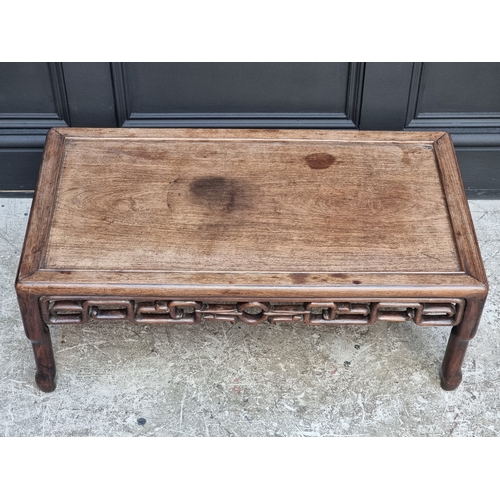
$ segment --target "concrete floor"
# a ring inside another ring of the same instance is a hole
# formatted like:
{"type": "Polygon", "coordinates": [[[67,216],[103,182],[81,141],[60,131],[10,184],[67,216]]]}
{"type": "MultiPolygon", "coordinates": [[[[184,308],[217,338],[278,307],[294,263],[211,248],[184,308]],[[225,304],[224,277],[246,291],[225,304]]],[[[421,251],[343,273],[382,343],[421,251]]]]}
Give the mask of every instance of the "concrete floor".
{"type": "Polygon", "coordinates": [[[34,362],[31,347],[24,334],[13,286],[31,202],[27,199],[0,199],[0,435],[9,436],[497,436],[500,432],[500,330],[499,319],[500,201],[470,201],[471,208],[490,283],[490,293],[477,336],[471,343],[464,365],[463,384],[454,392],[441,391],[438,372],[450,328],[423,328],[410,324],[379,323],[369,327],[308,327],[300,324],[247,326],[210,323],[194,326],[144,326],[125,323],[90,323],[84,326],[63,326],[51,327],[58,373],[58,388],[51,395],[40,392],[34,383],[34,362]]]}

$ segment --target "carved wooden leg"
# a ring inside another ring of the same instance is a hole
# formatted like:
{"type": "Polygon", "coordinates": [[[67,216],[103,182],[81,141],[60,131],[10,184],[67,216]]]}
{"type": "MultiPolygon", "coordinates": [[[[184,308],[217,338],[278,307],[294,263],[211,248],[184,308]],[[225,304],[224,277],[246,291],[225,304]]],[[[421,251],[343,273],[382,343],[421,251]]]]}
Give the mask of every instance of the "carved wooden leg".
{"type": "Polygon", "coordinates": [[[441,376],[441,387],[445,390],[451,391],[457,388],[460,384],[462,380],[462,371],[461,369],[464,357],[470,340],[475,336],[484,304],[484,299],[468,299],[466,305],[463,318],[461,323],[452,328],[445,355],[443,360],[440,374],[441,376]]]}
{"type": "Polygon", "coordinates": [[[50,392],[54,390],[56,386],[55,381],[56,370],[49,330],[42,318],[40,309],[38,296],[22,293],[18,293],[18,299],[26,335],[32,343],[35,359],[37,369],[35,379],[38,386],[43,392],[50,392]]]}

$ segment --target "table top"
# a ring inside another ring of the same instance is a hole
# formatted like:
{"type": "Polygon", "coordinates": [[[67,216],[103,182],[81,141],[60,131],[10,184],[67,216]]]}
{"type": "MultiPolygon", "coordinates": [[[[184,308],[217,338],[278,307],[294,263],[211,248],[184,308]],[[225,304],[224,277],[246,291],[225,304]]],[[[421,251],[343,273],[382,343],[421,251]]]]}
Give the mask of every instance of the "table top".
{"type": "Polygon", "coordinates": [[[367,286],[380,292],[381,287],[484,287],[486,280],[450,136],[441,132],[373,132],[306,130],[138,129],[82,129],[68,128],[49,131],[19,275],[21,281],[57,288],[99,286],[117,290],[121,287],[135,287],[139,294],[147,294],[148,287],[164,288],[180,296],[194,293],[243,295],[248,287],[266,289],[271,296],[291,296],[299,289],[310,295],[331,295],[332,288],[347,287],[342,293],[351,293],[367,286]]]}

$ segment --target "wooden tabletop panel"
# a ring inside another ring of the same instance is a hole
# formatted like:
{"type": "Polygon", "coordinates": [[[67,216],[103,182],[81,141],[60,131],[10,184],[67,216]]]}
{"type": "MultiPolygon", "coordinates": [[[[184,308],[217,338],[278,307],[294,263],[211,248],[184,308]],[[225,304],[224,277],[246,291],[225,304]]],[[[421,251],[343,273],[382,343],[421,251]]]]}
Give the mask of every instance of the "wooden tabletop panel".
{"type": "Polygon", "coordinates": [[[49,131],[19,270],[19,286],[35,293],[110,294],[147,296],[158,293],[176,297],[269,296],[277,297],[390,296],[466,296],[486,290],[487,282],[450,135],[440,132],[372,132],[317,130],[159,129],[95,129],[62,128],[49,131]]]}
{"type": "Polygon", "coordinates": [[[62,170],[44,264],[49,269],[232,272],[458,272],[460,266],[432,144],[427,143],[314,140],[247,138],[243,132],[240,138],[216,138],[189,140],[136,138],[126,140],[110,137],[92,142],[75,137],[66,139],[62,170]]]}

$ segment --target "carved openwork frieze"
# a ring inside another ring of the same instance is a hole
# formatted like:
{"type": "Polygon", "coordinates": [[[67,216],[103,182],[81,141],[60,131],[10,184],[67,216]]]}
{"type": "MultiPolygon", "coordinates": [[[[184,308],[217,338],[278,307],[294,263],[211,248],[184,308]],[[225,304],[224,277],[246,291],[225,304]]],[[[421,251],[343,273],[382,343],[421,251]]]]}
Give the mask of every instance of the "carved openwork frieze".
{"type": "Polygon", "coordinates": [[[208,303],[200,301],[187,301],[156,299],[149,300],[97,299],[54,297],[43,297],[40,304],[44,320],[47,324],[83,324],[92,319],[103,320],[129,320],[136,323],[159,324],[196,324],[204,320],[223,321],[233,323],[240,321],[249,324],[259,324],[267,321],[272,324],[283,322],[303,322],[309,325],[370,325],[377,321],[400,322],[412,321],[420,326],[454,326],[461,322],[464,306],[464,299],[429,299],[382,301],[378,302],[355,301],[276,303],[254,301],[231,303],[208,303]]]}

